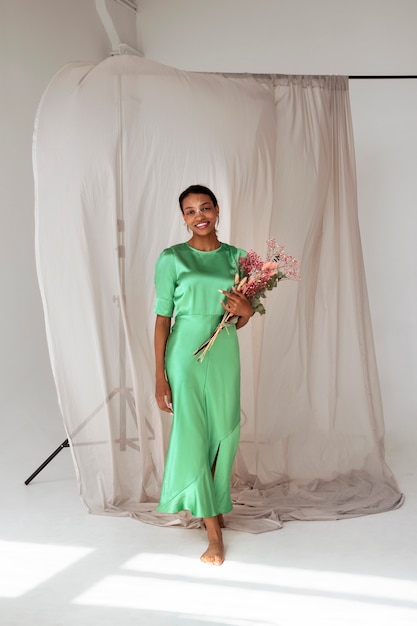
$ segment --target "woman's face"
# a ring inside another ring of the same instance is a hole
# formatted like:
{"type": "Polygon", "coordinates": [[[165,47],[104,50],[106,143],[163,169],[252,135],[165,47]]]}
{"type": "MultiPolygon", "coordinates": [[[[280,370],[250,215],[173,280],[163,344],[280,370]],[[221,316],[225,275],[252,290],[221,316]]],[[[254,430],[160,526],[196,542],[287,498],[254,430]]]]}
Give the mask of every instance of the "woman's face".
{"type": "Polygon", "coordinates": [[[195,234],[199,236],[205,236],[215,232],[216,222],[219,212],[219,206],[214,206],[210,196],[203,194],[190,194],[184,198],[182,205],[182,209],[185,222],[190,230],[195,234]]]}

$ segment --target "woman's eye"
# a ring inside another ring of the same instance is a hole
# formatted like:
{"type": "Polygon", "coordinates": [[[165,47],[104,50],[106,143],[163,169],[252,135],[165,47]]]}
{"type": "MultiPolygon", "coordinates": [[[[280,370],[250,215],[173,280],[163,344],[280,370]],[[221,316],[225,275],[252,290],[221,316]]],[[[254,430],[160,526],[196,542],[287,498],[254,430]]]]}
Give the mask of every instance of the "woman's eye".
{"type": "Polygon", "coordinates": [[[187,212],[186,210],[186,215],[187,217],[191,217],[194,216],[195,212],[194,210],[188,210],[187,212]]]}

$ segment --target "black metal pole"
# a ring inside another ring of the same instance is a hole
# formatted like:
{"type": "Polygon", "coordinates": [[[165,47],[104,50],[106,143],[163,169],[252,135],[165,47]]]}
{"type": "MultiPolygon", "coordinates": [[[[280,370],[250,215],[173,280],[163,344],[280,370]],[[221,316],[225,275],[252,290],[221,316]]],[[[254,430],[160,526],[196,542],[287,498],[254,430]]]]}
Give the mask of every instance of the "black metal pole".
{"type": "Polygon", "coordinates": [[[369,80],[386,79],[416,79],[417,75],[352,75],[347,77],[350,79],[365,79],[369,80]]]}
{"type": "Polygon", "coordinates": [[[38,469],[25,481],[25,485],[28,485],[55,457],[63,448],[65,448],[69,447],[69,440],[67,439],[38,467],[38,469]]]}

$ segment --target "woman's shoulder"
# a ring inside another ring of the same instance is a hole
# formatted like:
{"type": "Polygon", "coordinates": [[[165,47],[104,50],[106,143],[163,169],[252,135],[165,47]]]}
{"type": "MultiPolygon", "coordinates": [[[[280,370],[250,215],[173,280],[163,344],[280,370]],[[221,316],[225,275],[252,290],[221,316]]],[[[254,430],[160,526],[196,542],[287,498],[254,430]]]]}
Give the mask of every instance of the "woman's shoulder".
{"type": "Polygon", "coordinates": [[[178,252],[186,248],[187,244],[183,243],[179,243],[168,247],[162,250],[160,254],[161,257],[173,256],[178,252]]]}
{"type": "Polygon", "coordinates": [[[234,256],[246,256],[247,254],[246,250],[243,249],[230,244],[222,243],[223,248],[228,251],[234,256]]]}

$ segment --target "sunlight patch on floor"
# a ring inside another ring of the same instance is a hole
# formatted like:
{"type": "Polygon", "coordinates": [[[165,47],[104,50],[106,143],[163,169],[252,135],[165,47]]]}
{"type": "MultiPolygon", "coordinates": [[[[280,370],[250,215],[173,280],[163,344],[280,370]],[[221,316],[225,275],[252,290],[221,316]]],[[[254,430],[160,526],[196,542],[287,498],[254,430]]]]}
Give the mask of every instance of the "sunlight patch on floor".
{"type": "Polygon", "coordinates": [[[306,590],[310,592],[321,592],[337,594],[362,595],[372,598],[384,598],[387,602],[392,601],[412,602],[417,604],[417,581],[397,579],[339,572],[333,572],[314,570],[287,568],[257,564],[245,564],[241,562],[228,561],[220,568],[207,567],[198,560],[164,554],[143,553],[125,563],[123,568],[146,574],[152,574],[178,576],[182,573],[185,577],[210,578],[214,577],[218,580],[261,585],[277,586],[294,590],[306,590]]]}
{"type": "Polygon", "coordinates": [[[53,545],[6,541],[0,541],[0,597],[7,598],[16,598],[31,590],[93,551],[89,548],[53,545]]]}
{"type": "Polygon", "coordinates": [[[123,566],[121,575],[107,577],[73,600],[76,604],[126,608],[176,614],[189,618],[236,626],[305,623],[312,625],[357,625],[377,623],[381,626],[390,626],[394,623],[406,626],[417,624],[417,583],[413,581],[390,579],[379,577],[276,567],[227,561],[221,568],[204,565],[197,560],[167,555],[142,554],[130,560],[123,566]]]}

